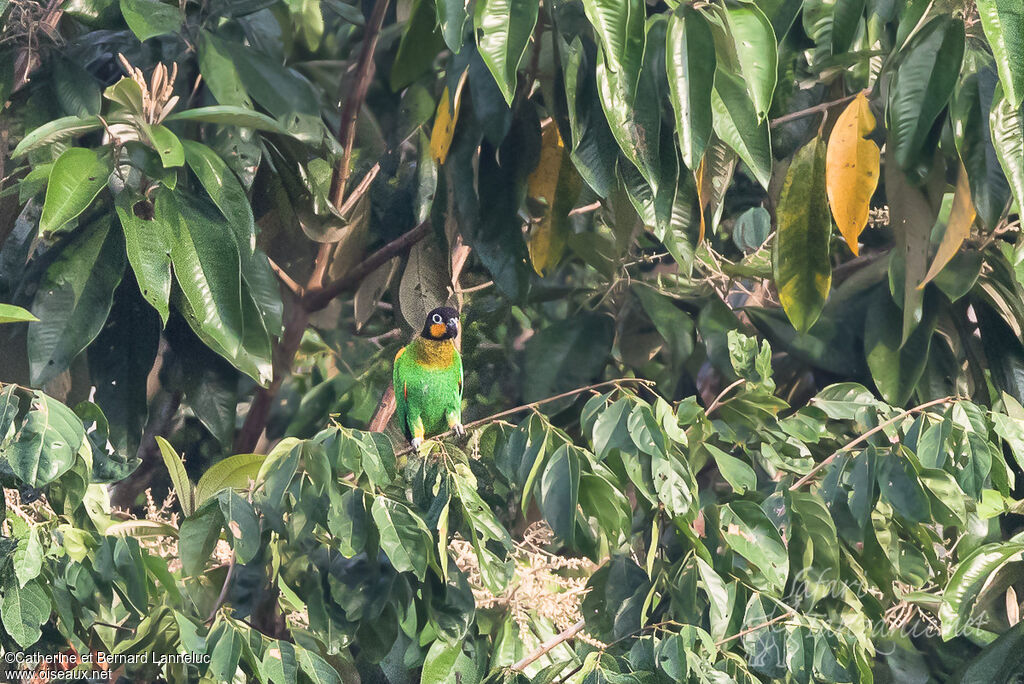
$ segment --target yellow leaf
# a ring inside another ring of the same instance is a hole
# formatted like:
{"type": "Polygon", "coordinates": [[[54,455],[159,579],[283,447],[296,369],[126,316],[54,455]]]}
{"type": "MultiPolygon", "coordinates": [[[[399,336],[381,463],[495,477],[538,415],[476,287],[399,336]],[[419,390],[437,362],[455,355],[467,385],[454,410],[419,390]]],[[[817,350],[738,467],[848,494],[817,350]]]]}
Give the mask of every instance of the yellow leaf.
{"type": "Polygon", "coordinates": [[[976,216],[976,211],[973,204],[968,180],[965,168],[961,162],[949,220],[936,254],[926,275],[916,289],[923,289],[925,285],[938,275],[953,257],[969,234],[976,216]]]}
{"type": "Polygon", "coordinates": [[[543,214],[530,233],[528,245],[530,258],[535,271],[540,275],[558,263],[564,251],[566,240],[564,223],[555,215],[555,205],[558,198],[559,183],[566,157],[565,146],[555,121],[550,119],[542,126],[542,144],[539,162],[530,175],[528,181],[528,192],[530,197],[543,207],[543,214]]]}
{"type": "Polygon", "coordinates": [[[440,164],[444,164],[451,146],[461,106],[462,91],[468,74],[468,70],[463,73],[458,83],[455,97],[451,99],[448,87],[444,88],[437,108],[430,141],[431,154],[434,161],[440,164]]]}
{"type": "Polygon", "coordinates": [[[829,204],[838,228],[854,255],[859,253],[858,239],[868,220],[871,198],[877,186],[880,172],[880,152],[877,144],[864,137],[874,130],[877,122],[870,110],[866,92],[862,91],[847,107],[840,116],[833,129],[828,142],[826,160],[826,185],[829,204]]]}

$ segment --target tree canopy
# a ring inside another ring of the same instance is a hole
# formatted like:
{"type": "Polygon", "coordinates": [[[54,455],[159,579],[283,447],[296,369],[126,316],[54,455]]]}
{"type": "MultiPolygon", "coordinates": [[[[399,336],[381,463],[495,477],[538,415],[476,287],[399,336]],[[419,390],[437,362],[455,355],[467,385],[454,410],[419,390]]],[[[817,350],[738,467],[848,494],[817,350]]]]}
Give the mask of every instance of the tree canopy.
{"type": "Polygon", "coordinates": [[[133,682],[522,682],[1006,682],[1024,674],[1024,628],[1021,624],[1024,476],[1024,15],[1014,0],[131,0],[0,0],[0,656],[20,670],[102,669],[133,682]],[[467,439],[445,432],[414,452],[391,420],[391,362],[436,305],[460,310],[467,439]]]}

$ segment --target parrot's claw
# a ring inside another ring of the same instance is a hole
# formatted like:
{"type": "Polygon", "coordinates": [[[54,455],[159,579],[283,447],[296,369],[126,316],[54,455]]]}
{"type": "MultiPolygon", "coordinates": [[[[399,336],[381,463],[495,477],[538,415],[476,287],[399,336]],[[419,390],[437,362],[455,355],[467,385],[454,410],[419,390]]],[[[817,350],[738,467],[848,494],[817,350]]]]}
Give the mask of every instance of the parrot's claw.
{"type": "Polygon", "coordinates": [[[455,423],[452,428],[456,434],[460,437],[464,437],[466,434],[466,430],[464,426],[460,423],[455,423]]]}
{"type": "Polygon", "coordinates": [[[423,443],[423,439],[418,437],[411,439],[411,445],[414,451],[418,451],[423,443]]]}

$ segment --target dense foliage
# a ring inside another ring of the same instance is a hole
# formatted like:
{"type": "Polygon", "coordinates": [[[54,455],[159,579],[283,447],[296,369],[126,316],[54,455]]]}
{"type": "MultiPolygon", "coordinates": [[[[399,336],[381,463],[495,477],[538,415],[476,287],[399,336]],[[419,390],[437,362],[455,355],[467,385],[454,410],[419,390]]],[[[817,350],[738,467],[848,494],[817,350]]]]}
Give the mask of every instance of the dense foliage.
{"type": "Polygon", "coordinates": [[[1024,189],[1024,18],[1014,0],[773,0],[702,2],[623,0],[182,0],[0,0],[0,487],[0,654],[43,677],[38,655],[117,656],[100,667],[132,681],[495,682],[1014,681],[1024,670],[1020,605],[1024,455],[1024,252],[1019,221],[1024,189]],[[468,441],[444,435],[414,454],[388,425],[391,360],[430,309],[447,301],[461,309],[468,441]]]}

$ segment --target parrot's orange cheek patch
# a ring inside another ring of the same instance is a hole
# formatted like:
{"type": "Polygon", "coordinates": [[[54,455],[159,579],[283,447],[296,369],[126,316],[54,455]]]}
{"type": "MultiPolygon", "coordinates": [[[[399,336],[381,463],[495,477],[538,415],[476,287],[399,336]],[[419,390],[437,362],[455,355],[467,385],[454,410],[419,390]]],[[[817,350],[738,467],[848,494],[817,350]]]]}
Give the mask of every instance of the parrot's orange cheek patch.
{"type": "Polygon", "coordinates": [[[430,327],[431,336],[435,338],[439,338],[443,336],[446,332],[446,326],[442,324],[432,324],[430,327]]]}

